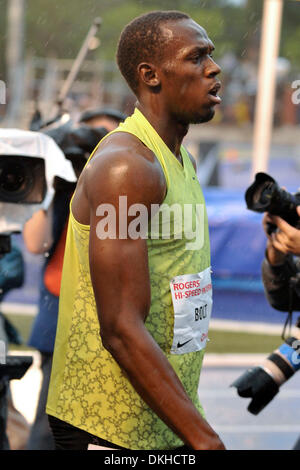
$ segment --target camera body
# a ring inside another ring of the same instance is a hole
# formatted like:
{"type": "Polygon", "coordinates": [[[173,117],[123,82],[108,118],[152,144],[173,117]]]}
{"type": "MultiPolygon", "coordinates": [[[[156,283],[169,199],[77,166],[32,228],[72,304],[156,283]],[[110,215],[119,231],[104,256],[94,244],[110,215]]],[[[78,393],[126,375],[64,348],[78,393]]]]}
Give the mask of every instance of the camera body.
{"type": "Polygon", "coordinates": [[[51,137],[41,133],[16,129],[0,129],[0,234],[7,235],[13,233],[21,232],[26,221],[39,209],[49,207],[54,195],[53,183],[56,177],[76,184],[77,179],[70,161],[66,159],[62,151],[51,137]]]}
{"type": "MultiPolygon", "coordinates": [[[[269,212],[270,214],[279,216],[291,225],[300,228],[299,221],[299,216],[295,208],[300,204],[300,193],[292,194],[278,186],[276,181],[268,174],[261,172],[256,174],[254,183],[245,191],[245,197],[247,208],[253,211],[261,213],[265,212],[269,212]]],[[[269,234],[275,230],[277,227],[270,224],[269,229],[269,234]]]]}
{"type": "Polygon", "coordinates": [[[289,337],[283,344],[266,358],[262,364],[246,370],[244,374],[234,381],[231,386],[236,387],[239,396],[245,398],[250,398],[252,399],[248,406],[248,411],[255,415],[259,414],[270,402],[278,393],[281,386],[295,374],[300,368],[300,340],[294,337],[289,337]]]}
{"type": "MultiPolygon", "coordinates": [[[[0,129],[0,256],[1,262],[5,262],[13,254],[10,243],[11,234],[21,232],[25,223],[36,212],[40,209],[47,209],[51,203],[55,192],[54,185],[55,179],[59,178],[63,181],[76,184],[77,178],[70,161],[66,159],[62,151],[51,137],[38,132],[27,131],[15,129],[0,129]]],[[[6,432],[6,402],[10,379],[21,379],[34,360],[31,356],[6,356],[7,331],[5,327],[4,338],[0,342],[0,450],[9,448],[6,432]]],[[[16,287],[13,282],[8,285],[5,279],[1,279],[1,297],[11,286],[16,287]]],[[[14,279],[14,271],[9,271],[16,285],[18,278],[14,279]]]]}
{"type": "Polygon", "coordinates": [[[69,120],[62,124],[58,121],[51,126],[43,130],[44,133],[54,139],[54,140],[62,151],[67,159],[71,162],[76,175],[79,176],[86,163],[88,158],[97,145],[108,132],[105,127],[91,127],[84,123],[80,123],[76,124],[71,121],[73,120],[69,120]]]}
{"type": "MultiPolygon", "coordinates": [[[[295,374],[300,368],[300,340],[295,337],[291,336],[265,359],[261,364],[247,370],[230,385],[236,388],[239,396],[252,399],[248,406],[248,411],[255,415],[259,414],[278,393],[281,386],[295,374]]],[[[292,194],[281,188],[272,177],[265,173],[257,173],[254,183],[246,190],[245,197],[248,209],[258,212],[267,212],[281,217],[292,226],[299,228],[299,216],[296,209],[300,202],[300,193],[292,194]]],[[[299,272],[289,278],[289,288],[299,296],[299,272]]],[[[268,233],[270,234],[277,229],[276,225],[269,224],[268,233]]]]}

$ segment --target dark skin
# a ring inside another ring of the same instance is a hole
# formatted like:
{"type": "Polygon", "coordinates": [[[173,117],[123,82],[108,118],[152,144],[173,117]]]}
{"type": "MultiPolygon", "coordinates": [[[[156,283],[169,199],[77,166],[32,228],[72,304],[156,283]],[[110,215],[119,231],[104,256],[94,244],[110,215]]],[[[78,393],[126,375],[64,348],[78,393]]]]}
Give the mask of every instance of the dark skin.
{"type": "MultiPolygon", "coordinates": [[[[290,225],[280,217],[266,213],[263,218],[263,225],[267,238],[267,259],[271,265],[282,265],[285,261],[286,255],[291,254],[298,256],[300,255],[300,230],[290,225]],[[270,223],[277,226],[277,231],[269,235],[267,231],[267,224],[270,223]]],[[[297,207],[297,212],[300,218],[300,206],[297,207]]]]}
{"type": "MultiPolygon", "coordinates": [[[[118,210],[119,196],[126,195],[128,208],[131,204],[143,203],[150,212],[151,204],[162,204],[166,194],[166,183],[163,171],[155,155],[134,136],[126,133],[117,133],[106,138],[80,177],[72,206],[73,215],[82,224],[90,225],[90,240],[89,251],[91,276],[101,329],[101,337],[103,344],[127,375],[134,387],[144,400],[171,429],[188,445],[195,449],[216,449],[221,450],[225,448],[219,437],[197,410],[187,395],[180,381],[159,347],[145,327],[145,321],[149,312],[151,299],[147,246],[145,239],[111,239],[101,240],[97,237],[96,228],[100,218],[96,216],[97,207],[103,203],[110,203],[118,210]]],[[[162,27],[162,34],[168,35],[169,43],[162,63],[141,63],[138,68],[139,86],[137,93],[138,107],[171,150],[176,158],[181,162],[180,147],[191,122],[203,122],[212,118],[218,99],[208,93],[217,82],[216,76],[221,71],[210,56],[213,46],[203,29],[192,20],[182,20],[175,22],[169,22],[162,27]]]]}

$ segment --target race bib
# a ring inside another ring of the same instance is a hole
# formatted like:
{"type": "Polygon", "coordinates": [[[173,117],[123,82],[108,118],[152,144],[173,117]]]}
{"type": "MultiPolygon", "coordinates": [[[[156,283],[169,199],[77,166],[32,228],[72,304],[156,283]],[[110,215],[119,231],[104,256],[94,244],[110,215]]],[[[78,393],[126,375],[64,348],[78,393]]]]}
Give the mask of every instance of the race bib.
{"type": "Polygon", "coordinates": [[[177,276],[171,280],[170,286],[174,311],[174,332],[171,353],[176,354],[183,354],[198,351],[205,348],[208,337],[208,332],[209,324],[212,308],[212,295],[211,268],[209,267],[200,273],[177,276]]]}

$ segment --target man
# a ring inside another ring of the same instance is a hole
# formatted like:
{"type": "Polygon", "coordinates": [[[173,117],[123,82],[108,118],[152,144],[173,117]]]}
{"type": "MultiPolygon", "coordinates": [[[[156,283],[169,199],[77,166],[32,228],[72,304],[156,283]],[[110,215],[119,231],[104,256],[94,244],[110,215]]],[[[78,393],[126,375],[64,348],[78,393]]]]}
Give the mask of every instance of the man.
{"type": "MultiPolygon", "coordinates": [[[[296,275],[299,271],[299,259],[293,256],[300,256],[300,230],[290,225],[280,217],[268,214],[265,214],[263,220],[263,226],[267,236],[266,256],[263,262],[262,269],[263,280],[268,300],[273,307],[279,310],[288,311],[290,307],[294,310],[300,310],[300,299],[295,288],[291,300],[290,296],[291,293],[289,287],[290,278],[296,275]],[[267,230],[268,223],[273,224],[277,226],[277,230],[270,235],[267,230]]],[[[297,209],[300,218],[300,205],[297,209]]]]}
{"type": "MultiPolygon", "coordinates": [[[[266,256],[262,265],[262,277],[267,298],[270,304],[276,309],[287,312],[296,310],[300,311],[300,293],[299,289],[300,257],[300,230],[290,225],[280,217],[268,214],[264,214],[263,225],[268,238],[267,241],[266,256]],[[267,233],[267,226],[268,222],[277,226],[277,230],[270,235],[267,233]],[[291,282],[298,277],[298,284],[291,282]]],[[[292,449],[296,450],[300,450],[300,436],[292,449]]],[[[300,205],[297,210],[300,218],[300,205]]],[[[298,319],[298,327],[300,325],[298,319]]]]}
{"type": "Polygon", "coordinates": [[[195,175],[195,165],[181,144],[190,124],[209,121],[214,116],[214,107],[222,100],[216,95],[221,85],[217,79],[220,69],[212,59],[213,44],[204,30],[185,13],[164,11],[149,13],[133,20],[122,32],[118,46],[117,57],[119,68],[138,99],[137,107],[133,115],[100,143],[81,175],[72,201],[62,280],[59,317],[47,409],[57,449],[87,449],[90,443],[100,448],[143,449],[175,449],[185,445],[193,449],[224,449],[223,443],[204,418],[197,392],[211,306],[210,258],[207,220],[202,192],[195,175]],[[197,226],[203,237],[195,250],[188,245],[192,228],[185,220],[182,228],[173,217],[174,226],[167,237],[161,220],[151,232],[151,216],[167,210],[176,203],[182,208],[193,206],[192,222],[197,224],[196,205],[202,215],[201,224],[197,226]],[[148,213],[146,238],[144,221],[140,219],[140,237],[133,230],[136,207],[148,213]],[[124,218],[124,200],[128,209],[124,218]]]}
{"type": "MultiPolygon", "coordinates": [[[[42,271],[39,298],[39,310],[34,322],[29,341],[29,345],[37,349],[41,355],[41,367],[42,381],[35,420],[32,425],[27,445],[27,450],[54,450],[54,442],[45,411],[51,368],[57,322],[61,274],[65,242],[66,230],[69,213],[69,203],[74,189],[73,185],[62,184],[61,187],[57,187],[53,202],[47,210],[37,211],[26,223],[23,230],[23,236],[26,247],[31,253],[39,254],[48,253],[42,271]]],[[[51,135],[63,151],[66,157],[71,161],[77,178],[86,162],[87,157],[98,141],[107,133],[115,128],[125,117],[116,110],[102,109],[91,110],[83,114],[81,126],[62,126],[53,130],[51,135]],[[72,132],[85,131],[75,138],[72,132]]]]}

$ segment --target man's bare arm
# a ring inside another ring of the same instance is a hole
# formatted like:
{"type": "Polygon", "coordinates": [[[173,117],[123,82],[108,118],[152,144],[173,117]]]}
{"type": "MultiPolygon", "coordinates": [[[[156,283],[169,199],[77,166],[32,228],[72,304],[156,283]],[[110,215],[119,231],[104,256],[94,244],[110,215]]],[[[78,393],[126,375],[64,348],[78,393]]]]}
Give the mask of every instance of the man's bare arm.
{"type": "Polygon", "coordinates": [[[110,239],[100,240],[97,234],[97,225],[100,219],[96,214],[98,205],[108,203],[118,208],[118,195],[127,195],[128,204],[141,203],[150,208],[151,203],[161,203],[165,193],[165,186],[154,163],[137,155],[123,152],[121,159],[115,154],[110,154],[108,162],[103,156],[91,163],[85,185],[90,207],[90,269],[100,323],[101,336],[104,347],[110,352],[116,361],[125,372],[134,387],[143,399],[172,430],[187,444],[196,449],[225,449],[218,436],[200,414],[187,395],[180,381],[159,347],[145,327],[145,321],[149,312],[151,298],[147,246],[145,239],[110,239]]]}
{"type": "Polygon", "coordinates": [[[51,205],[48,211],[40,210],[34,213],[32,217],[28,220],[24,226],[23,231],[23,238],[27,249],[32,253],[37,254],[41,254],[47,252],[51,247],[53,243],[52,232],[52,211],[53,209],[51,205]]]}

